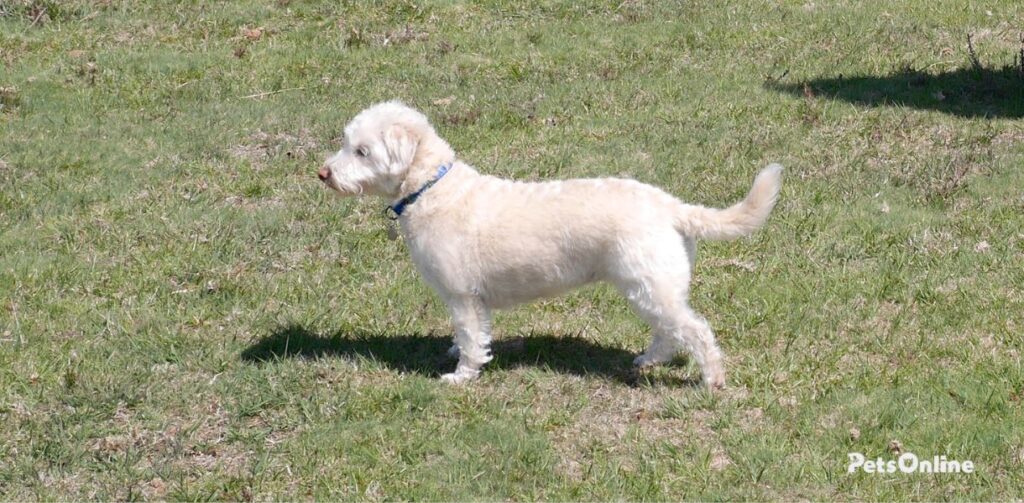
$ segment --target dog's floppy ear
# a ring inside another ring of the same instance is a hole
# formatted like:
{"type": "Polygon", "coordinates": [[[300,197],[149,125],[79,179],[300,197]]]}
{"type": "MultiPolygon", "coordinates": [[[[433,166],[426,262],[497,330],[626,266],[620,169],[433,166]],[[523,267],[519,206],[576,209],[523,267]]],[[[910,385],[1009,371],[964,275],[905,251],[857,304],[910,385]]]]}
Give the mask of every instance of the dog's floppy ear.
{"type": "Polygon", "coordinates": [[[384,132],[383,141],[393,165],[398,165],[403,167],[407,167],[413,162],[420,138],[406,126],[400,124],[396,124],[391,126],[384,132]]]}

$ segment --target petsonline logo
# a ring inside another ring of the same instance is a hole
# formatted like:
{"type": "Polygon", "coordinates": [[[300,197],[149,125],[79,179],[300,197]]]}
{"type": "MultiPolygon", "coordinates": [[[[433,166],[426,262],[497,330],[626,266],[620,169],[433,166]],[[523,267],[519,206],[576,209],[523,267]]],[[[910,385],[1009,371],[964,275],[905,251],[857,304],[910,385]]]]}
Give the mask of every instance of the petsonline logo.
{"type": "Polygon", "coordinates": [[[907,474],[916,473],[973,473],[975,468],[973,462],[969,460],[961,461],[948,459],[945,455],[933,457],[929,459],[921,459],[915,454],[911,452],[905,452],[894,460],[885,460],[880,457],[873,460],[867,459],[865,454],[854,452],[848,454],[849,458],[848,473],[853,473],[861,469],[864,473],[889,474],[898,472],[907,474]]]}

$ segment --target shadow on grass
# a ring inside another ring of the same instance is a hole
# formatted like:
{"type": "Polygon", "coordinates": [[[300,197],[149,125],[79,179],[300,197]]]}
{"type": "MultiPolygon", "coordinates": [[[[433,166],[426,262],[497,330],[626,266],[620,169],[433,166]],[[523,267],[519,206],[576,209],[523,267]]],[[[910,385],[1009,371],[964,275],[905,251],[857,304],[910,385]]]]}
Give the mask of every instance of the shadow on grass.
{"type": "MultiPolygon", "coordinates": [[[[294,325],[281,328],[243,351],[240,358],[244,361],[257,364],[271,362],[284,358],[361,357],[379,362],[394,370],[434,377],[453,370],[456,362],[445,354],[451,345],[451,337],[431,334],[393,335],[366,333],[338,333],[326,336],[317,334],[301,326],[294,325]]],[[[497,340],[492,345],[493,360],[484,368],[490,370],[512,369],[529,366],[544,368],[567,374],[605,378],[633,386],[652,383],[682,386],[698,386],[699,381],[653,373],[638,373],[631,364],[635,354],[620,349],[601,346],[575,336],[532,335],[525,337],[497,340]]]]}
{"type": "Polygon", "coordinates": [[[1018,66],[1005,66],[999,70],[976,66],[947,72],[935,73],[909,69],[883,76],[840,76],[833,78],[821,78],[789,84],[770,82],[764,84],[767,88],[800,96],[817,96],[840,100],[866,106],[899,106],[938,111],[967,118],[1024,118],[1024,71],[1018,66]]]}

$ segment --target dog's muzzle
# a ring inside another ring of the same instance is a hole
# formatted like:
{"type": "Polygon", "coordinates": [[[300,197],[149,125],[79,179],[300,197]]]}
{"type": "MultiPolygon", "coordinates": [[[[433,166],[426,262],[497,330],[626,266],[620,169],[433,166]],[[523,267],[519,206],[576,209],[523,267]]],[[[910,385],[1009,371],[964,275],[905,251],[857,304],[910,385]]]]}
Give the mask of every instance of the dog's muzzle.
{"type": "Polygon", "coordinates": [[[325,165],[320,168],[318,172],[318,176],[320,180],[326,182],[330,177],[330,171],[329,166],[325,165]]]}

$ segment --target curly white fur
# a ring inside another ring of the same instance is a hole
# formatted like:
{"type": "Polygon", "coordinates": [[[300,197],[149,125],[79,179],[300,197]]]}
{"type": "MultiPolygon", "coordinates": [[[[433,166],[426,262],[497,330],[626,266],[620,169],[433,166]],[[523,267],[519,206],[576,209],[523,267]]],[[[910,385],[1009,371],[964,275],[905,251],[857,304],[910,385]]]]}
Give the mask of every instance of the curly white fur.
{"type": "Polygon", "coordinates": [[[781,184],[781,166],[773,164],[762,170],[744,201],[724,210],[683,203],[658,188],[628,179],[584,179],[530,183],[506,180],[482,174],[458,159],[449,145],[437,135],[424,115],[396,101],[375,105],[358,114],[345,129],[344,145],[319,171],[326,184],[343,195],[378,194],[396,202],[434,177],[440,165],[453,164],[450,172],[405,210],[398,222],[417,269],[448,306],[454,323],[458,363],[455,371],[442,378],[456,384],[475,378],[484,364],[490,360],[491,310],[561,293],[593,281],[607,281],[616,286],[653,330],[653,343],[635,362],[640,367],[666,362],[682,349],[694,355],[709,388],[724,386],[723,357],[708,323],[688,306],[687,299],[697,239],[731,239],[748,235],[763,225],[775,203],[781,184]]]}

